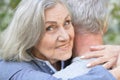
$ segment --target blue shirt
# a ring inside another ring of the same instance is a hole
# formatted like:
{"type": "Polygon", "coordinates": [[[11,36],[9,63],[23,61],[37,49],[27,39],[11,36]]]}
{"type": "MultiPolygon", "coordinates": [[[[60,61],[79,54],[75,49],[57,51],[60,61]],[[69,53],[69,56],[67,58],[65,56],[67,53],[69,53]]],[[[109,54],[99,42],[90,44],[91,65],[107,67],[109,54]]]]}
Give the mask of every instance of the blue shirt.
{"type": "Polygon", "coordinates": [[[56,72],[53,76],[57,77],[58,78],[63,78],[61,79],[65,80],[79,76],[87,73],[91,70],[91,68],[87,68],[86,65],[91,61],[95,59],[80,59],[80,57],[77,57],[73,59],[71,64],[65,68],[61,70],[56,72]]]}
{"type": "MultiPolygon", "coordinates": [[[[2,60],[0,60],[0,80],[62,80],[61,78],[57,78],[53,76],[51,76],[55,73],[51,67],[44,62],[43,61],[35,60],[34,59],[28,62],[22,61],[24,62],[10,61],[9,62],[2,60]]],[[[75,77],[72,79],[67,79],[70,80],[116,80],[108,71],[101,66],[97,66],[93,68],[88,72],[89,73],[79,76],[75,77]]]]}

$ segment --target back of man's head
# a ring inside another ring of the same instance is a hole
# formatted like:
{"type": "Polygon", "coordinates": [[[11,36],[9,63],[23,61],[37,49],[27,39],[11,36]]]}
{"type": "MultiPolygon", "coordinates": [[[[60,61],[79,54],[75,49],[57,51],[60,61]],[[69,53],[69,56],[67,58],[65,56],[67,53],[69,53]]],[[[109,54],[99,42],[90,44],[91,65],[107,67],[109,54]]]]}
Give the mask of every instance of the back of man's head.
{"type": "Polygon", "coordinates": [[[92,33],[105,32],[103,31],[106,26],[108,13],[107,4],[107,0],[67,0],[67,2],[69,5],[71,9],[73,20],[73,24],[75,28],[75,32],[78,32],[82,33],[87,32],[92,33]]]}

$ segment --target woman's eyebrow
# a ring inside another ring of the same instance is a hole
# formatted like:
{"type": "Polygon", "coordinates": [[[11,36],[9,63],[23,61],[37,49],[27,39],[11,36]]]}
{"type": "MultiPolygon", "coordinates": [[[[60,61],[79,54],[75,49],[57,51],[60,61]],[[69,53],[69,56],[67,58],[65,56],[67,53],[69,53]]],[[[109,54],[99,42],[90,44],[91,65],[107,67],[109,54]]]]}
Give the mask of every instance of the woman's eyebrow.
{"type": "MultiPolygon", "coordinates": [[[[55,21],[47,21],[44,23],[48,24],[47,23],[57,24],[57,22],[55,21]]],[[[65,18],[66,19],[70,17],[69,13],[65,18]]]]}
{"type": "Polygon", "coordinates": [[[57,24],[57,22],[55,21],[47,21],[44,23],[48,24],[47,23],[57,24]]]}
{"type": "Polygon", "coordinates": [[[69,13],[65,18],[66,19],[70,17],[69,13]]]}

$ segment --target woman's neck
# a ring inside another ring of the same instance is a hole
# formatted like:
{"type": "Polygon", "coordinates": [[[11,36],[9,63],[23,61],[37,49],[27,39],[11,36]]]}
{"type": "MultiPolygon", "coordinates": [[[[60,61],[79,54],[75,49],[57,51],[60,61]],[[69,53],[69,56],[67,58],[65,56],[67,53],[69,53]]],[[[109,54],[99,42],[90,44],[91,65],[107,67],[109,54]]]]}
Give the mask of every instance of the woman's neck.
{"type": "Polygon", "coordinates": [[[59,66],[61,65],[59,61],[47,59],[46,57],[41,54],[40,53],[36,48],[32,48],[31,52],[33,56],[37,58],[45,61],[49,61],[52,66],[57,70],[60,70],[61,67],[59,66]]]}

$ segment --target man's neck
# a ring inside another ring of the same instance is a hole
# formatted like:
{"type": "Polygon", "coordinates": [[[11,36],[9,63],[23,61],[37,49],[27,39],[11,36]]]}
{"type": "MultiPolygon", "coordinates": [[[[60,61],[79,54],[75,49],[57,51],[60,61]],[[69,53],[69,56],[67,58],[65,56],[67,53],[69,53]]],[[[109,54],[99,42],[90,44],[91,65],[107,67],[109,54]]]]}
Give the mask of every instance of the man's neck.
{"type": "Polygon", "coordinates": [[[102,35],[100,34],[76,34],[75,39],[73,52],[73,56],[80,56],[88,52],[90,52],[90,46],[96,45],[100,45],[103,44],[102,37],[102,35]]]}

